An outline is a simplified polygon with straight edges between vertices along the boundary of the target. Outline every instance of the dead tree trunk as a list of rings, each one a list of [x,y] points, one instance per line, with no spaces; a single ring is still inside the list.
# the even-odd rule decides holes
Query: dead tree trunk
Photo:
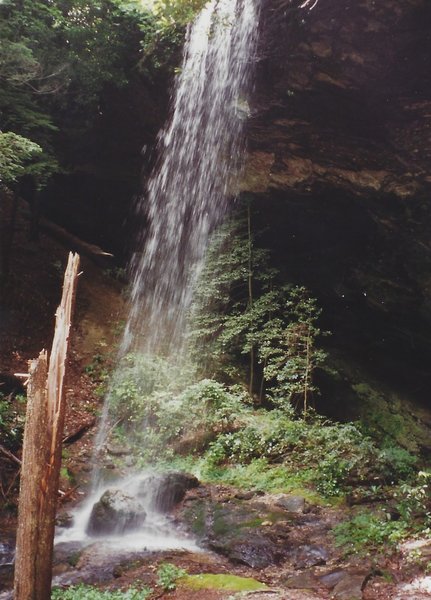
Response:
[[[14,588],[14,600],[49,600],[51,593],[52,559],[59,477],[61,462],[61,448],[64,424],[65,408],[63,389],[68,342],[78,273],[79,256],[70,254],[64,280],[62,300],[56,314],[56,325],[49,365],[46,351],[42,351],[38,359],[29,362],[28,400],[22,461]]]

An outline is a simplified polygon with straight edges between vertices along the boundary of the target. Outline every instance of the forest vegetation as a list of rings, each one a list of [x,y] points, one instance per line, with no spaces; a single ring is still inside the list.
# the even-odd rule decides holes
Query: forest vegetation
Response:
[[[190,472],[209,485],[230,486],[245,493],[301,495],[311,505],[330,509],[355,507],[330,533],[345,557],[394,556],[403,541],[428,537],[431,529],[431,473],[422,425],[409,408],[397,405],[396,398],[359,368],[349,367],[349,358],[336,351],[330,321],[325,312],[328,302],[290,272],[271,227],[277,219],[277,208],[270,202],[263,208],[251,193],[240,194],[228,220],[214,233],[188,318],[188,336],[181,353],[188,358],[174,366],[162,357],[129,352],[117,367],[117,347],[98,347],[83,368],[100,401],[107,397],[111,443],[128,449],[130,459],[139,470],[155,465],[162,471],[175,469]],[[162,87],[166,98],[176,72],[187,25],[206,2],[199,0],[0,0],[0,304],[12,294],[16,281],[10,271],[16,225],[22,201],[30,214],[26,235],[36,244],[43,196],[57,176],[72,176],[94,167],[99,123],[115,89],[132,93],[136,86],[144,86],[155,98]],[[20,456],[25,418],[25,391],[4,392],[0,386],[0,442],[3,459]],[[130,587],[127,591],[102,591],[82,584],[65,590],[54,590],[52,598],[99,600],[145,600],[155,592],[147,586]],[[157,572],[159,590],[172,591],[187,572],[169,564],[162,565]],[[3,513],[16,513],[17,463],[13,475],[1,481]],[[107,280],[126,287],[125,261],[121,258],[103,274]],[[330,409],[332,390],[349,388],[341,415]],[[426,555],[416,557],[421,570],[428,573],[430,564]],[[123,455],[111,459],[118,472],[125,466]],[[360,402],[361,410],[348,406],[353,394]],[[277,11],[287,9],[284,2],[277,4]],[[92,408],[100,416],[100,405]]]

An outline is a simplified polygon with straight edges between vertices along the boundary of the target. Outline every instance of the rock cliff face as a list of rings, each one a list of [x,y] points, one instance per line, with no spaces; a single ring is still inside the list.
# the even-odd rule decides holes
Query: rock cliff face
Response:
[[[427,392],[429,377],[426,372],[431,343],[431,5],[428,0],[318,0],[313,9],[301,8],[299,0],[265,0],[256,95],[248,132],[249,152],[242,190],[253,195],[261,209],[261,219],[270,223],[273,245],[292,279],[308,285],[325,306],[329,326],[334,332],[331,345],[357,358],[380,378],[384,371],[422,400]]]
[[[360,195],[376,193],[391,195],[404,200],[430,189],[431,131],[431,5],[425,0],[319,0],[313,10],[292,8],[293,1],[268,0],[264,7],[265,20],[256,117],[250,131],[252,151],[249,172],[249,186],[257,192],[269,188],[310,193],[323,185]]]

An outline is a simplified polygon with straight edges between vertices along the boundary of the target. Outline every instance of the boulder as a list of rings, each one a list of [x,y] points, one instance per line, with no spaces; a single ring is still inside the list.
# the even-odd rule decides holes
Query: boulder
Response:
[[[306,508],[305,501],[304,497],[300,496],[283,494],[277,498],[275,503],[278,507],[282,508],[288,512],[296,514],[300,514],[304,513]]]
[[[259,531],[251,531],[249,530],[241,536],[229,538],[225,538],[221,537],[213,540],[208,544],[211,549],[224,555],[234,562],[244,564],[252,568],[260,569],[277,564],[281,561],[284,555],[283,550],[272,540]]]
[[[119,534],[140,527],[143,523],[146,517],[146,513],[141,503],[133,497],[128,495],[119,489],[112,488],[105,491],[98,502],[95,503],[92,510],[87,528],[87,534],[92,535]]]
[[[333,589],[333,598],[336,600],[362,600],[363,597],[362,590],[367,576],[363,574],[354,574],[346,573],[345,577],[342,578]]]
[[[171,472],[147,479],[143,483],[140,495],[147,496],[149,486],[152,488],[151,493],[151,500],[152,508],[157,511],[163,513],[171,512],[175,505],[182,501],[187,491],[200,485],[199,480],[194,476],[190,474],[181,472]]]
[[[308,545],[303,545],[296,549],[294,553],[294,564],[295,568],[299,569],[303,569],[319,565],[324,565],[328,559],[329,554],[326,548],[320,546]]]

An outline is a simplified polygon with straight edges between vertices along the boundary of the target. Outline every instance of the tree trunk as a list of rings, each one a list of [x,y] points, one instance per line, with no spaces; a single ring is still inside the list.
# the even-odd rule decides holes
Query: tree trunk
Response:
[[[251,225],[251,211],[250,204],[248,204],[247,216],[248,238],[248,308],[251,310],[253,307],[253,245]],[[254,364],[255,360],[254,353],[254,346],[252,343],[250,350],[250,364],[249,387],[249,392],[251,396],[253,392],[254,382]]]
[[[70,254],[64,280],[62,300],[56,314],[56,323],[54,337],[49,365],[46,351],[42,351],[38,359],[30,361],[28,389],[28,401],[23,450],[15,570],[14,593],[15,600],[49,600],[51,593],[52,559],[59,477],[61,462],[61,450],[64,424],[65,408],[63,389],[68,342],[78,273],[79,256]]]

